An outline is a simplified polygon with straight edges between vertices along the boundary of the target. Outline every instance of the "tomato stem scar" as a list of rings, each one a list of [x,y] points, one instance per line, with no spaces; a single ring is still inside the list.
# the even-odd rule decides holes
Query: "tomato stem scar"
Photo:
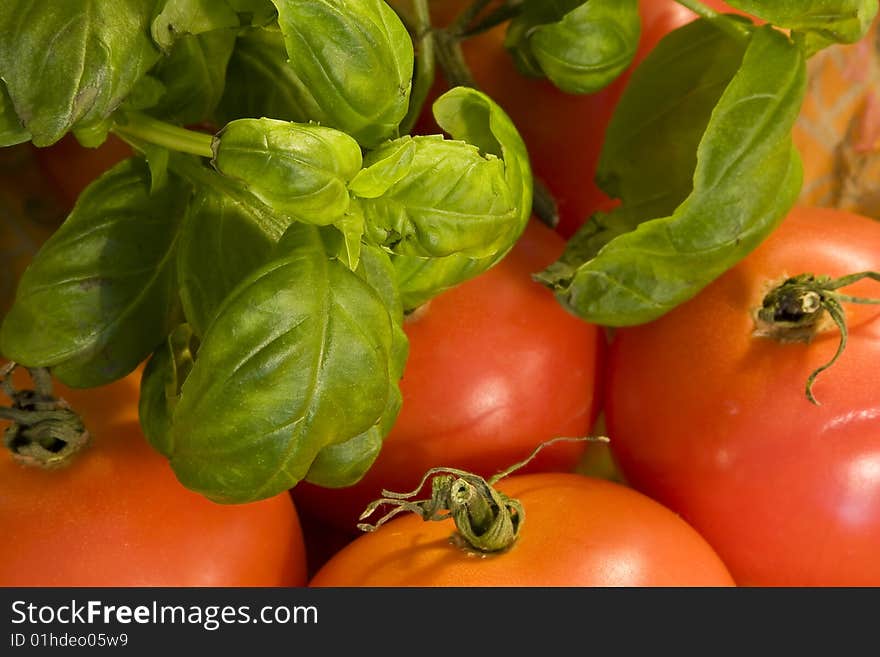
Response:
[[[372,515],[381,505],[394,507],[374,524],[360,523],[357,528],[370,533],[400,513],[411,511],[426,521],[440,521],[452,518],[458,532],[453,538],[465,548],[478,553],[498,553],[508,550],[516,541],[525,522],[525,510],[520,502],[495,489],[494,485],[500,480],[528,464],[545,447],[561,441],[577,441],[608,442],[607,437],[558,437],[539,444],[528,457],[487,479],[465,471],[444,467],[431,468],[413,491],[399,493],[383,490],[383,497],[370,503],[360,517],[361,521]],[[432,491],[430,499],[414,499],[430,478]]]
[[[87,444],[90,436],[77,413],[63,400],[53,396],[50,375],[46,368],[27,368],[34,385],[34,390],[17,390],[12,383],[12,374],[18,366],[14,361],[0,367],[0,386],[13,402],[11,407],[0,407],[0,418],[13,421],[3,433],[3,445],[12,452],[14,458],[24,465],[45,468],[54,468],[67,464],[75,453]]]
[[[814,370],[806,381],[806,397],[813,404],[820,405],[811,390],[818,375],[832,366],[846,349],[848,334],[845,312],[841,303],[880,304],[880,299],[859,297],[839,293],[837,290],[866,278],[880,282],[880,272],[864,271],[834,279],[828,276],[817,276],[805,273],[785,280],[766,294],[756,314],[756,326],[754,334],[759,337],[769,337],[782,342],[810,342],[821,329],[821,322],[827,317],[831,319],[839,330],[840,338],[836,352],[829,361]]]

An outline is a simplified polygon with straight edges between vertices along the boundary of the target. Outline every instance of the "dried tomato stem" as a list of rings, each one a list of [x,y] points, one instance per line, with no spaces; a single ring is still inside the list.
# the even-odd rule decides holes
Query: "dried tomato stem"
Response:
[[[26,465],[47,468],[53,468],[66,464],[72,456],[88,443],[89,436],[79,416],[63,401],[52,396],[50,374],[45,368],[28,368],[35,390],[15,390],[11,376],[17,365],[10,362],[0,370],[3,390],[13,402],[11,407],[0,407],[0,418],[14,422],[3,433],[3,442],[16,460]]]
[[[429,470],[414,490],[404,493],[382,491],[383,497],[371,503],[361,515],[361,520],[370,516],[381,506],[393,507],[374,524],[360,523],[357,527],[363,531],[374,531],[401,512],[412,512],[427,521],[439,521],[453,518],[457,530],[456,539],[467,549],[482,553],[504,552],[516,542],[525,521],[525,512],[520,502],[507,496],[493,487],[498,481],[528,464],[545,447],[561,441],[608,441],[605,437],[560,437],[543,442],[526,458],[487,480],[477,475],[459,469],[438,467]],[[430,478],[432,493],[428,499],[414,499]]]
[[[835,291],[866,278],[880,282],[880,272],[864,271],[833,279],[827,276],[816,276],[812,274],[804,274],[786,279],[766,295],[756,315],[755,336],[770,337],[781,342],[811,342],[819,330],[821,321],[827,316],[834,322],[841,336],[835,353],[829,361],[814,370],[807,378],[805,392],[807,399],[815,405],[820,405],[812,391],[816,378],[820,374],[834,365],[846,349],[848,336],[845,311],[841,303],[880,304],[880,298],[868,298],[842,294]]]

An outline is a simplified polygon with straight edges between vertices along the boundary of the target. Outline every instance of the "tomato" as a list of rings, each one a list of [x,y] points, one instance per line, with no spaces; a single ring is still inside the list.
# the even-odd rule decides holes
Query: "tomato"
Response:
[[[596,380],[603,336],[597,328],[564,311],[550,291],[532,280],[531,275],[556,259],[564,247],[562,237],[534,219],[508,256],[489,271],[439,295],[415,312],[403,326],[410,340],[410,351],[401,383],[403,400],[401,413],[370,471],[357,485],[343,489],[325,489],[301,483],[293,491],[299,506],[333,523],[353,530],[359,513],[386,488],[405,491],[415,486],[425,471],[434,466],[459,467],[487,477],[527,457],[537,444],[559,435],[581,436],[589,434],[599,408]],[[573,470],[584,451],[584,443],[566,443],[547,448],[529,466],[534,470]]]
[[[65,211],[54,199],[28,145],[0,149],[0,246],[0,318],[2,318],[11,306],[18,280],[36,252],[62,221]]]
[[[96,178],[117,163],[131,156],[133,151],[126,143],[111,134],[103,144],[96,148],[87,148],[81,145],[72,134],[68,134],[52,146],[41,148],[33,148],[34,155],[40,166],[47,181],[52,187],[59,200],[68,210],[72,208],[81,192]]]
[[[121,380],[100,388],[73,390],[56,383],[53,390],[79,412],[93,439],[66,466],[48,471],[18,464],[5,449],[0,457],[0,521],[4,537],[0,548],[0,586],[300,586],[306,582],[304,542],[296,511],[288,494],[246,505],[223,507],[179,485],[166,459],[150,448],[137,425],[137,405],[140,374],[136,372]],[[0,404],[10,403],[3,395]],[[22,385],[28,379],[16,377]]]
[[[813,391],[821,406],[808,402],[804,387],[810,373],[831,359],[840,337],[833,325],[809,343],[785,343],[753,335],[753,312],[769,289],[787,276],[808,273],[837,277],[865,270],[880,270],[880,223],[842,211],[797,207],[757,250],[690,301],[652,323],[615,332],[608,361],[606,419],[612,453],[627,482],[685,517],[716,549],[740,585],[880,585],[880,393],[876,384],[880,363],[880,308],[844,303],[849,331],[848,345],[840,360],[817,377]],[[864,280],[844,289],[846,294],[877,298],[878,283]]]
[[[568,238],[594,211],[608,206],[609,200],[593,181],[605,131],[632,71],[667,33],[695,18],[693,13],[673,0],[641,0],[639,6],[642,22],[642,32],[635,61],[627,72],[602,91],[587,95],[569,95],[555,88],[549,81],[523,77],[503,46],[506,24],[462,42],[464,53],[477,84],[506,110],[522,135],[529,151],[535,176],[544,183],[557,201],[560,218],[558,231]],[[470,0],[447,1],[432,4],[436,24],[445,25],[462,9],[471,4]],[[438,127],[425,115],[415,130],[421,133],[437,132]],[[717,10],[729,11],[722,1],[712,0],[704,3]],[[441,79],[436,86],[436,94],[447,86]]]
[[[731,586],[733,581],[723,563],[703,538],[672,512],[639,493],[618,484],[569,473],[542,473],[510,476],[499,483],[496,488],[522,502],[526,517],[517,541],[505,552],[478,557],[448,540],[454,529],[450,521],[427,522],[414,515],[396,518],[374,532],[360,536],[330,559],[309,582],[312,587],[343,586],[450,586],[473,587],[498,586]]]

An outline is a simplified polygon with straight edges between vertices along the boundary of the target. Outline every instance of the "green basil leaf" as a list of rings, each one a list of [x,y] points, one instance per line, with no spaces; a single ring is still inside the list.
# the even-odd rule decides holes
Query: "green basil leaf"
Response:
[[[277,10],[270,0],[227,0],[228,4],[241,16],[243,24],[247,24],[257,26],[267,25],[273,22],[277,17]]]
[[[433,104],[433,112],[438,125],[455,139],[475,145],[486,155],[493,155],[503,160],[506,180],[517,205],[519,216],[519,228],[511,236],[511,247],[524,229],[531,215],[533,184],[531,168],[527,148],[513,122],[500,106],[485,94],[474,89],[463,87],[456,87],[440,96]]]
[[[365,166],[370,167],[375,160],[384,161],[388,152],[397,153],[400,142],[413,144],[414,150],[408,174],[392,185],[381,197],[362,200],[368,235],[374,243],[381,244],[398,254],[437,257],[441,257],[456,253],[477,257],[493,255],[508,244],[519,227],[519,207],[507,184],[504,162],[493,155],[484,156],[476,146],[460,141],[446,140],[438,136],[404,137],[374,151],[365,158]]]
[[[181,302],[184,314],[196,335],[202,336],[227,295],[245,278],[268,260],[279,236],[265,229],[257,214],[257,209],[216,188],[201,186],[189,207],[181,229],[177,263]]]
[[[16,113],[4,82],[0,78],[0,147],[6,147],[29,141],[31,137],[30,133],[25,129],[22,122]]]
[[[443,292],[488,270],[493,264],[494,257],[475,259],[460,254],[456,254],[442,258],[430,258],[394,255],[393,259],[402,301],[407,313],[412,311]]]
[[[155,195],[167,183],[168,177],[168,166],[170,157],[170,153],[167,149],[151,144],[145,144],[140,147],[149,167],[151,184],[150,193]]]
[[[703,21],[696,21],[670,34],[635,71],[607,129],[596,176],[597,183],[608,196],[625,200],[626,215],[633,217],[633,228],[642,219],[670,215],[693,189],[698,150],[714,109],[741,65],[747,44]]]
[[[864,37],[878,12],[878,0],[775,0],[771,2],[764,0],[729,0],[728,4],[773,24],[805,34],[806,48],[808,56],[834,43],[854,43]]]
[[[799,156],[791,141],[791,130],[802,104],[806,82],[804,53],[781,33],[768,26],[754,30],[740,66],[712,111],[697,151],[691,193],[667,216],[637,212],[628,215],[626,191],[640,165],[630,162],[621,166],[619,177],[609,176],[604,179],[623,192],[623,207],[609,223],[617,235],[606,244],[584,262],[577,263],[571,250],[562,262],[537,278],[552,287],[563,305],[588,321],[608,326],[625,326],[653,320],[691,297],[755,248],[775,227],[795,203],[803,180]],[[671,35],[652,54],[672,79],[688,59],[704,60],[700,31],[715,29],[698,24]],[[632,105],[641,103],[652,106],[661,119],[664,112],[663,95],[653,97],[645,94],[645,74],[633,78],[621,103],[623,115],[641,115]],[[630,123],[628,137],[633,142],[640,135],[658,134],[662,124]],[[653,203],[643,190],[635,195],[642,208],[653,210],[675,201],[672,197]],[[610,150],[631,156],[619,140],[624,128],[608,135]],[[669,133],[671,142],[652,154],[660,158],[680,147]],[[633,230],[621,230],[615,221],[641,220]],[[700,121],[695,115],[677,113],[679,121]],[[672,156],[671,162],[680,166],[688,158]],[[604,161],[612,170],[617,162]]]
[[[140,79],[133,88],[128,96],[123,103],[122,107],[127,110],[139,111],[149,109],[158,105],[162,98],[167,92],[166,85],[152,74],[147,74]]]
[[[174,265],[179,223],[190,197],[190,186],[172,175],[160,194],[150,196],[148,167],[142,160],[130,159],[114,167],[83,192],[69,217],[39,251],[21,279],[14,303],[0,329],[0,349],[7,358],[31,367],[50,367],[60,381],[75,387],[97,386],[121,378],[142,362],[169,333],[171,316],[177,302]]]
[[[409,350],[408,338],[402,327],[403,309],[395,280],[396,274],[388,254],[377,247],[366,245],[357,273],[380,294],[392,318],[392,339],[388,401],[379,422],[365,432],[345,442],[327,446],[319,452],[307,474],[306,480],[320,486],[336,488],[352,485],[361,479],[378,456],[384,438],[390,431],[400,411],[402,399],[398,383],[403,373]]]
[[[169,434],[171,426],[171,418],[180,395],[181,388],[193,366],[198,343],[189,325],[181,324],[173,330],[166,341],[156,349],[144,369],[141,381],[139,400],[139,420],[145,436],[154,448],[165,456],[170,454]]]
[[[637,50],[641,29],[637,0],[527,0],[521,14],[510,22],[505,43],[521,71],[527,75],[547,78],[562,91],[574,94],[594,93],[611,83],[631,64]]]
[[[188,124],[200,123],[211,118],[224,93],[227,68],[236,40],[236,33],[232,30],[217,30],[196,36],[183,36],[176,41],[169,55],[162,60],[151,73],[163,84],[165,92],[151,108],[149,113],[156,117],[173,123]]]
[[[149,26],[155,7],[154,0],[5,0],[0,18],[0,74],[6,83],[16,111],[37,146],[49,146],[75,126],[85,126],[101,122],[119,106],[142,76],[154,65],[160,55],[149,36]]]
[[[342,443],[374,427],[387,405],[392,329],[389,313],[377,291],[339,261],[327,257],[317,228],[294,222],[283,241],[289,252],[253,273],[229,294],[205,333],[194,367],[184,384],[172,418],[169,446],[171,464],[182,484],[217,501],[229,503],[259,500],[288,490],[305,476],[318,453],[328,445]]]
[[[485,154],[490,154],[503,159],[504,175],[517,207],[518,219],[504,242],[494,254],[479,258],[458,254],[437,258],[409,255],[395,255],[393,259],[404,307],[409,311],[426,302],[434,296],[485,271],[502,259],[520,236],[531,216],[533,181],[527,149],[511,119],[490,97],[474,89],[458,87],[445,93],[434,102],[433,111],[438,124],[455,139],[474,144]]]
[[[228,124],[215,139],[213,164],[220,173],[242,182],[253,195],[274,209],[306,222],[321,225],[331,224],[347,211],[350,201],[347,184],[361,168],[362,156],[359,144],[347,134],[334,129],[312,124],[299,124],[271,119],[241,119]]]
[[[349,191],[358,197],[371,199],[380,197],[388,192],[391,187],[405,178],[411,172],[416,151],[416,144],[412,139],[403,138],[384,146],[381,150],[371,153],[369,160],[361,170],[349,183]]]
[[[152,22],[150,31],[154,41],[164,52],[169,52],[177,40],[188,35],[197,35],[227,28],[237,28],[241,25],[236,11],[224,0],[162,0],[162,8]]]
[[[353,136],[365,147],[374,147],[383,141],[397,136],[399,124],[407,113],[414,65],[413,45],[408,32],[396,13],[382,0],[273,0],[278,10],[278,20],[283,35],[289,66],[294,72],[291,94],[295,95],[303,114],[293,118],[301,122],[313,121],[339,129]]]
[[[244,118],[265,117],[288,121],[298,120],[307,115],[301,106],[296,88],[296,75],[294,69],[287,65],[287,56],[282,35],[278,28],[267,27],[241,30],[228,65],[225,89],[216,113],[217,125]]]
[[[384,438],[382,431],[377,425],[345,442],[324,447],[316,456],[305,478],[310,483],[327,488],[341,488],[353,485],[359,481],[373,464],[380,453]]]

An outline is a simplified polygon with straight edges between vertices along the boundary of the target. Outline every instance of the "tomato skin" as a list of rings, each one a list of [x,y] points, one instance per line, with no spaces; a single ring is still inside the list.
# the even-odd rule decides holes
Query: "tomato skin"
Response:
[[[137,423],[137,403],[140,374],[136,372],[122,380],[100,388],[74,390],[55,383],[55,392],[79,411],[93,439],[68,466],[55,470],[40,470],[19,465],[5,449],[0,456],[0,525],[5,535],[0,547],[0,586],[300,586],[306,583],[304,544],[296,510],[287,494],[252,504],[233,506],[215,504],[179,484],[166,460],[148,445]],[[0,404],[10,403],[4,395]]]
[[[376,531],[357,538],[328,561],[309,582],[312,587],[350,586],[359,587],[451,586],[474,587],[501,586],[730,586],[733,582],[725,566],[704,539],[675,514],[633,490],[614,483],[570,473],[541,473],[509,476],[496,487],[523,503],[526,519],[517,542],[506,553],[478,556],[448,542],[454,528],[451,521],[427,522],[414,515],[394,519]]]
[[[805,383],[810,372],[830,359],[838,344],[837,330],[828,330],[811,343],[780,344],[768,338],[752,337],[752,312],[772,283],[805,272],[834,276],[880,269],[880,224],[839,210],[797,208],[755,252],[690,301],[653,323],[616,332],[608,361],[606,420],[614,457],[628,483],[679,513],[715,547],[740,585],[823,586],[880,585],[880,400],[876,378],[880,363],[880,309],[844,303],[850,331],[848,348],[836,364],[818,376],[813,391],[821,406],[814,406],[805,398]],[[877,283],[863,281],[845,289],[846,294],[877,297]]]
[[[528,148],[535,176],[543,182],[557,201],[560,218],[557,230],[567,238],[595,212],[609,207],[609,199],[597,186],[594,179],[605,132],[617,104],[634,69],[667,33],[696,18],[693,13],[673,0],[640,0],[639,7],[643,25],[637,54],[631,67],[608,87],[594,94],[574,95],[562,92],[546,80],[527,78],[520,73],[504,46],[505,24],[463,42],[463,50],[477,85],[504,108],[516,125]],[[433,3],[432,9],[435,25],[445,25],[471,2],[459,0]],[[430,117],[429,104],[414,132],[435,134],[439,129]],[[705,4],[717,10],[730,11],[720,0],[709,0]],[[435,86],[435,97],[448,87],[442,79]]]
[[[332,490],[301,483],[292,491],[299,507],[353,532],[360,512],[386,488],[405,491],[414,487],[428,469],[439,466],[458,467],[487,477],[527,457],[538,444],[556,436],[588,436],[601,402],[596,384],[604,337],[598,328],[564,311],[550,291],[532,280],[531,275],[556,259],[565,245],[558,234],[533,219],[509,255],[493,269],[434,298],[404,324],[411,346],[401,385],[403,408],[377,459],[365,477],[356,486]],[[561,443],[542,451],[529,467],[534,471],[573,470],[584,451],[585,443]]]
[[[72,134],[68,134],[51,146],[42,148],[33,147],[33,153],[48,183],[52,188],[61,204],[68,210],[72,209],[81,192],[95,179],[114,165],[132,155],[132,150],[125,142],[111,134],[103,144],[96,148],[88,148],[81,145]]]

